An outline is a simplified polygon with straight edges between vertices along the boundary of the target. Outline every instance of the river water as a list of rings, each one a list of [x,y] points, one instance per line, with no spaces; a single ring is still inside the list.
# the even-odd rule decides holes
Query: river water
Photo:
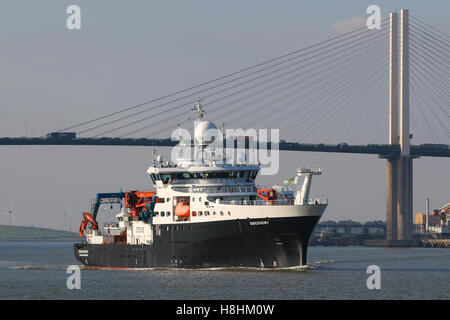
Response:
[[[309,247],[308,267],[270,270],[247,268],[235,268],[191,270],[157,269],[135,270],[116,270],[88,269],[80,266],[80,289],[67,289],[67,278],[73,274],[67,272],[67,265],[79,265],[74,257],[71,243],[24,242],[20,243],[0,243],[0,299],[162,299],[166,300],[179,299],[223,299],[227,300],[256,299],[260,300],[273,299],[289,300],[306,299],[450,299],[450,249],[412,248],[321,247]],[[368,289],[367,282],[372,273],[367,273],[367,269],[371,264],[380,267],[380,289]]]

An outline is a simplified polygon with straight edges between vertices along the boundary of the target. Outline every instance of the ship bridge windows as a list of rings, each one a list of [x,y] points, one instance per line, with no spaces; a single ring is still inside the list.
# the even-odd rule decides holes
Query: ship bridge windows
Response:
[[[225,178],[240,179],[245,179],[249,181],[254,181],[258,173],[258,170],[232,170],[230,171],[222,171],[200,172],[182,172],[163,174],[151,174],[151,178],[154,184],[155,182],[160,180],[165,184],[175,182],[180,180],[195,179],[221,179]]]
[[[256,170],[250,170],[248,174],[248,181],[254,181],[258,173],[258,171]]]

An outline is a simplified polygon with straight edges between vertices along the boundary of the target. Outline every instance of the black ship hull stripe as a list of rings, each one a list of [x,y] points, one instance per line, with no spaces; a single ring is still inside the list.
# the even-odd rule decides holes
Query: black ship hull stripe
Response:
[[[109,268],[151,268],[168,267],[191,268],[230,267],[292,267],[306,264],[307,245],[312,232],[321,216],[304,216],[302,217],[254,219],[231,220],[205,223],[155,225],[154,237],[152,245],[112,244],[94,244],[78,243],[74,244],[74,252],[78,261],[86,266]]]

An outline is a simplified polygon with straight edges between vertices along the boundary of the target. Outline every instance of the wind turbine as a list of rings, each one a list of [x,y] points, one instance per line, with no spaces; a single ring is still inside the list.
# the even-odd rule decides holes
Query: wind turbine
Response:
[[[15,215],[13,213],[13,202],[11,199],[10,208],[6,213],[3,214],[8,215],[9,221],[9,225],[11,225],[11,219],[12,217],[15,222],[16,220]]]
[[[66,230],[67,226],[67,216],[68,216],[64,208],[63,209],[63,219],[61,229],[63,231],[68,231]]]

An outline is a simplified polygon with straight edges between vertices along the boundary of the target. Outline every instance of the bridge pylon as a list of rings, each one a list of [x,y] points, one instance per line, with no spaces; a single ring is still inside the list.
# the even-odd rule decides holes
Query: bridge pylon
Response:
[[[390,49],[389,58],[390,62],[389,83],[389,145],[400,145],[400,154],[396,156],[386,156],[386,180],[386,241],[373,241],[368,245],[395,246],[411,246],[413,229],[413,159],[418,158],[410,155],[410,136],[409,101],[409,13],[407,9],[402,9],[400,25],[400,51],[399,53],[398,28],[398,17],[396,12],[390,12]]]

